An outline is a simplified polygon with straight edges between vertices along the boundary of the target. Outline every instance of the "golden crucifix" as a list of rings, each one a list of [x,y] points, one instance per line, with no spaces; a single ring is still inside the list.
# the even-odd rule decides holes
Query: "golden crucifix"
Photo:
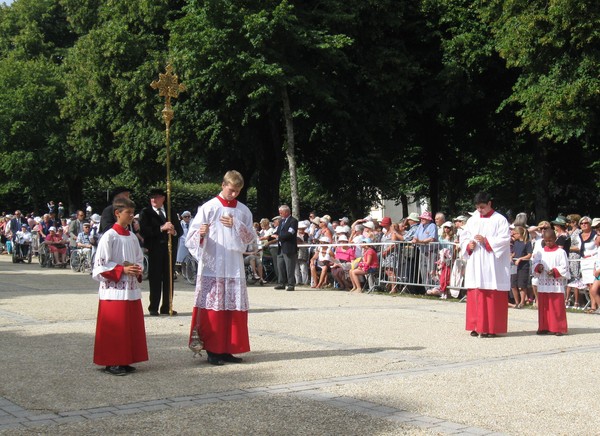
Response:
[[[162,111],[162,115],[166,126],[166,176],[167,180],[166,183],[167,187],[166,191],[167,195],[167,221],[171,222],[171,191],[170,168],[170,124],[173,118],[173,111],[171,105],[171,98],[177,98],[180,92],[186,91],[185,85],[178,83],[178,76],[173,73],[173,69],[171,65],[167,64],[165,74],[159,73],[159,81],[154,81],[149,85],[154,89],[159,89],[159,97],[165,97],[165,106]],[[170,282],[169,305],[169,313],[171,317],[173,313],[172,303],[173,301],[173,261],[172,236],[169,232],[168,241],[169,265]]]

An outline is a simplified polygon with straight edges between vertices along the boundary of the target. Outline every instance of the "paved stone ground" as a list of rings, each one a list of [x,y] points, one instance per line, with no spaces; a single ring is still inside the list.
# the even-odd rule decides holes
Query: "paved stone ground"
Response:
[[[252,352],[244,356],[244,364],[215,367],[207,364],[204,358],[193,358],[186,346],[194,289],[185,283],[177,283],[174,308],[179,311],[179,317],[146,317],[150,361],[136,365],[139,371],[125,377],[108,376],[91,362],[97,304],[96,284],[89,275],[12,263],[6,255],[0,258],[0,434],[201,434],[216,432],[221,434],[280,435],[512,434],[598,434],[600,419],[594,411],[600,374],[597,363],[600,352],[600,317],[569,312],[570,335],[562,337],[536,337],[537,313],[529,309],[509,311],[509,335],[494,339],[471,338],[464,329],[464,303],[379,295],[351,295],[342,291],[299,289],[295,292],[276,291],[270,286],[250,288],[251,311],[249,316]]]

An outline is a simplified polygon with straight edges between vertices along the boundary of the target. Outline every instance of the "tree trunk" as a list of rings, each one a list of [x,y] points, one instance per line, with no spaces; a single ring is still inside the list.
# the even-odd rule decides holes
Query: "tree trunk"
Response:
[[[283,111],[286,129],[286,154],[288,162],[290,177],[292,204],[292,215],[298,218],[300,211],[300,202],[298,190],[297,173],[295,153],[294,126],[287,87],[283,87],[282,92]]]

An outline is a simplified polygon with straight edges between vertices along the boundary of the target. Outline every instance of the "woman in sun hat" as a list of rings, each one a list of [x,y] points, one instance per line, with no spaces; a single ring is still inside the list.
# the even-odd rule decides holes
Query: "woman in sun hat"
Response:
[[[362,288],[361,277],[376,272],[379,267],[379,262],[377,254],[372,246],[372,241],[367,238],[362,240],[363,252],[362,258],[355,269],[350,270],[350,277],[353,287],[350,291],[356,293],[362,293]]]

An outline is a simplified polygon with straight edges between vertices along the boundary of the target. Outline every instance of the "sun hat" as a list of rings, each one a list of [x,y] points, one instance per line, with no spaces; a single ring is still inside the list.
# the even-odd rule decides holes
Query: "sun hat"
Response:
[[[461,215],[457,216],[457,217],[452,220],[454,221],[458,221],[465,222],[469,219],[467,217],[463,215]]]
[[[183,212],[181,216],[184,217],[191,217],[191,212],[186,210],[186,211]]]
[[[330,243],[331,241],[328,237],[324,236],[321,236],[319,239],[320,242]]]
[[[380,220],[380,225],[382,226],[386,226],[391,225],[392,222],[390,217],[383,217],[381,221]]]
[[[338,236],[338,242],[344,241],[345,242],[349,241],[348,240],[347,236],[343,234],[342,234]]]
[[[374,223],[372,221],[368,221],[363,223],[363,227],[369,228],[369,229],[373,230],[375,227]]]
[[[278,215],[278,216],[273,217],[271,220],[271,221],[280,220],[281,220],[281,216]]]
[[[599,225],[600,223],[600,218],[593,218],[591,225],[591,227],[595,227]]]
[[[344,216],[345,217],[343,217],[339,219],[340,223],[343,222],[349,223],[349,218]]]
[[[90,218],[92,222],[96,223],[100,223],[101,219],[100,215],[96,214],[93,214]]]
[[[411,212],[407,218],[409,220],[411,220],[417,222],[419,221],[419,217],[417,213],[415,212]]]
[[[301,229],[306,229],[307,227],[307,225],[305,221],[300,221],[298,224],[298,228]]]
[[[56,227],[52,226],[47,230],[52,231],[56,231]]]
[[[313,224],[319,225],[320,222],[320,218],[318,217],[313,218],[311,221]]]
[[[346,233],[346,226],[337,226],[335,229],[335,233],[338,234]]]
[[[566,219],[562,216],[558,216],[554,219],[556,220],[551,221],[551,224],[563,226],[566,226],[567,224]]]
[[[443,222],[442,227],[444,227],[452,228],[452,223],[449,221],[448,221],[444,223]]]
[[[433,220],[431,213],[427,211],[424,211],[419,217],[419,219],[425,219],[431,221]]]

